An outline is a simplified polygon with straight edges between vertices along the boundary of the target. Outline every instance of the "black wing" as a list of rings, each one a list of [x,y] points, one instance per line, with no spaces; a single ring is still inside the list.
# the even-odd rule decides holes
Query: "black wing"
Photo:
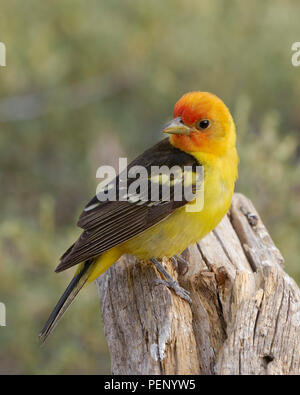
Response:
[[[137,190],[137,194],[129,193],[131,184],[137,179],[127,178],[127,187],[119,187],[120,175],[111,183],[109,183],[104,192],[108,192],[111,186],[116,186],[116,201],[100,201],[96,195],[89,203],[79,218],[78,225],[85,230],[80,237],[66,252],[61,258],[61,261],[56,270],[58,272],[89,259],[97,256],[109,249],[133,237],[149,228],[168,216],[177,208],[182,206],[188,202],[184,197],[179,201],[174,200],[174,184],[169,188],[170,194],[168,201],[164,198],[162,188],[162,182],[153,181],[153,178],[149,177],[143,181],[147,182],[149,187],[146,195],[141,197],[141,191]],[[182,169],[188,165],[194,172],[199,164],[194,157],[172,146],[167,138],[146,151],[132,162],[129,165],[126,173],[135,166],[143,166],[147,171],[148,175],[151,175],[151,167],[156,165],[160,167],[164,165],[170,168],[174,166],[178,166]],[[151,200],[150,190],[154,187],[158,187],[157,198],[155,201]]]

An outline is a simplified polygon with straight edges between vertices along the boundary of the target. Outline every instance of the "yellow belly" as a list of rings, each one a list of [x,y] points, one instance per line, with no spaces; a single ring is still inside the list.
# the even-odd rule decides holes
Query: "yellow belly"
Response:
[[[179,209],[162,222],[154,226],[133,239],[126,242],[121,247],[124,253],[132,254],[141,259],[148,259],[152,257],[161,258],[164,256],[169,257],[182,252],[189,245],[198,241],[216,227],[228,210],[230,203],[229,202],[217,211],[206,209],[199,213],[190,213],[186,212],[184,207]]]

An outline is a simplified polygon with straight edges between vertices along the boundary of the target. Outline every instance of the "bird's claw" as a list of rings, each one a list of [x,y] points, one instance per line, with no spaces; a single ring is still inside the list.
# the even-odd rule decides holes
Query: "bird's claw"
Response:
[[[155,282],[156,285],[164,285],[171,289],[173,289],[175,293],[183,299],[192,304],[192,301],[190,297],[190,293],[179,285],[175,280],[169,281],[164,280],[160,279],[156,279]]]

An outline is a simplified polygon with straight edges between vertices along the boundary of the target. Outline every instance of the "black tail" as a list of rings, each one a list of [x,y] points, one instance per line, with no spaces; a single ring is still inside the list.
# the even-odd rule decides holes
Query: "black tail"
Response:
[[[94,260],[88,260],[84,265],[81,271],[74,277],[61,297],[58,302],[47,321],[39,336],[40,342],[44,343],[49,335],[51,334],[60,319],[71,304],[78,293],[86,282],[89,276],[89,267],[93,264]]]

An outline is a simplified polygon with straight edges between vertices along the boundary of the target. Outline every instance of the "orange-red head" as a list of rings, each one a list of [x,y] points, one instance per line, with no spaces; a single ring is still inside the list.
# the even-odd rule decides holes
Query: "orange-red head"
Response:
[[[170,139],[171,143],[176,147],[187,152],[204,152],[221,155],[229,148],[235,146],[235,126],[231,115],[228,109],[221,99],[211,93],[195,91],[196,92],[190,92],[184,95],[179,99],[174,108],[174,119],[166,125],[162,132],[171,134]]]

